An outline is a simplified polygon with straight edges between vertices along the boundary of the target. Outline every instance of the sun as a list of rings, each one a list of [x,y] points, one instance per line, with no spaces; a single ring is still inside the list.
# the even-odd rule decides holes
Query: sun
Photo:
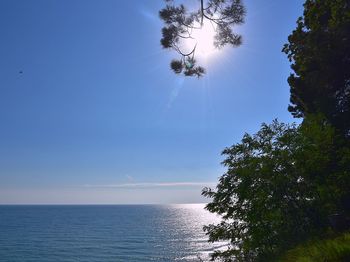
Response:
[[[210,56],[212,54],[217,50],[214,45],[214,37],[216,33],[214,25],[210,22],[209,21],[205,21],[202,26],[201,29],[194,29],[193,33],[192,35],[196,42],[197,42],[196,53],[201,56],[206,57]]]
[[[198,25],[197,24],[193,30],[192,28],[191,35],[191,39],[187,39],[186,44],[187,49],[192,49],[196,46],[195,55],[201,58],[207,58],[216,52],[217,50],[214,45],[214,39],[216,32],[216,25],[209,21],[205,20],[202,25],[203,26]]]

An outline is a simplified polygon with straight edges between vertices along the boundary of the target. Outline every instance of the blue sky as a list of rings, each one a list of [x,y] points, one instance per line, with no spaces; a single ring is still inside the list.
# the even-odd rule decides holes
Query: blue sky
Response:
[[[223,149],[239,141],[245,132],[256,132],[262,122],[270,122],[275,118],[287,122],[294,121],[288,112],[289,88],[286,80],[290,72],[288,60],[281,50],[288,36],[295,27],[297,17],[302,14],[302,1],[244,0],[247,10],[246,23],[237,29],[243,36],[243,45],[238,48],[225,48],[221,53],[211,57],[207,64],[207,74],[201,79],[179,77],[169,70],[170,59],[177,57],[175,53],[161,48],[160,43],[162,22],[158,19],[158,12],[164,5],[164,1],[152,0],[125,1],[57,0],[1,0],[0,8],[0,203],[47,204],[70,204],[190,203],[207,201],[200,196],[201,188],[206,185],[213,186],[225,169],[219,164],[223,159],[220,154]],[[195,0],[189,1],[191,5],[197,4]]]

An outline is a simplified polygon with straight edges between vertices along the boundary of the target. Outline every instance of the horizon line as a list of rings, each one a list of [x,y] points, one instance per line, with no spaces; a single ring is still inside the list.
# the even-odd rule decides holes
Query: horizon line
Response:
[[[95,185],[87,184],[83,185],[83,187],[92,188],[141,188],[162,187],[196,187],[200,186],[203,187],[210,186],[214,186],[218,183],[216,182],[212,182],[207,181],[203,182],[150,182],[130,183],[111,184],[107,184]]]

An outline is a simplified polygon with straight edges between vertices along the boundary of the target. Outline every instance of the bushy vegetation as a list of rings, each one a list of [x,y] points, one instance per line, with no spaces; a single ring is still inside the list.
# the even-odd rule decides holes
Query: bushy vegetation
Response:
[[[291,247],[306,240],[311,236],[321,236],[329,226],[328,215],[344,210],[341,199],[348,194],[350,186],[350,153],[343,154],[348,147],[339,146],[339,140],[333,127],[326,122],[321,116],[306,120],[299,126],[279,123],[276,119],[271,125],[263,124],[259,132],[253,135],[246,134],[240,142],[222,151],[226,158],[223,163],[227,168],[227,172],[221,176],[216,190],[205,188],[202,193],[213,200],[206,207],[209,211],[222,215],[222,222],[217,225],[209,225],[205,227],[211,241],[227,240],[231,244],[227,250],[214,252],[213,259],[221,258],[225,261],[230,261],[234,258],[238,261],[271,261]],[[334,164],[338,168],[332,168]]]
[[[227,158],[222,162],[227,170],[220,178],[216,189],[206,188],[202,194],[212,200],[206,207],[209,211],[223,216],[221,223],[207,226],[203,229],[207,232],[210,241],[229,241],[228,249],[214,252],[212,259],[226,261],[275,261],[291,248],[310,239],[315,240],[305,247],[301,246],[289,252],[286,258],[290,261],[345,261],[349,253],[349,234],[332,240],[314,241],[322,238],[332,229],[336,231],[349,229],[350,205],[350,0],[306,0],[304,7],[304,15],[297,20],[297,27],[289,37],[289,43],[282,48],[292,63],[293,74],[288,79],[291,89],[291,104],[288,109],[296,117],[302,117],[303,121],[299,126],[281,123],[276,120],[269,124],[263,124],[255,135],[245,134],[241,142],[225,149],[222,154]],[[333,225],[330,218],[335,215],[344,219],[340,228]]]
[[[301,245],[287,252],[287,254],[279,259],[277,260],[280,262],[318,262],[322,261],[343,262],[350,261],[350,233],[344,233],[343,235],[330,239],[309,241],[309,242]]]

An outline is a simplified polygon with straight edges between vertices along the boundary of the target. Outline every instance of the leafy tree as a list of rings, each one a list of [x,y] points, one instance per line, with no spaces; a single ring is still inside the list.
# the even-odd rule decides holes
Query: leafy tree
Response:
[[[204,228],[209,236],[209,241],[229,241],[228,249],[214,252],[212,259],[221,259],[225,261],[272,261],[287,249],[313,236],[322,235],[329,227],[329,214],[342,213],[350,218],[350,59],[350,0],[306,0],[304,14],[297,22],[297,27],[289,37],[289,43],[282,48],[291,61],[294,72],[288,79],[291,89],[291,104],[288,109],[296,117],[304,117],[303,123],[299,126],[280,123],[275,120],[271,125],[263,124],[260,130],[254,135],[245,134],[241,142],[223,150],[226,159],[222,162],[228,169],[220,178],[216,189],[205,188],[202,193],[212,200],[206,207],[209,211],[223,216],[221,223],[209,225]]]
[[[210,241],[228,240],[230,244],[227,250],[214,252],[212,259],[220,258],[224,261],[270,261],[287,249],[312,235],[320,234],[328,225],[328,215],[342,207],[340,202],[342,198],[347,195],[350,187],[350,158],[349,149],[346,155],[341,151],[347,148],[336,149],[336,137],[334,129],[321,118],[317,117],[304,122],[301,126],[283,124],[275,120],[271,125],[263,124],[260,131],[253,135],[245,134],[241,142],[225,149],[223,153],[227,158],[222,162],[227,168],[227,172],[220,177],[216,190],[205,188],[202,193],[213,200],[205,207],[211,212],[216,213],[222,216],[221,224],[205,226]],[[329,165],[335,162],[342,163],[337,170],[331,170]]]
[[[183,73],[186,76],[201,76],[205,73],[205,69],[197,64],[195,57],[197,43],[195,42],[190,50],[184,50],[184,41],[191,39],[195,40],[193,34],[195,30],[202,30],[205,20],[210,21],[216,32],[214,39],[214,44],[216,48],[221,48],[226,45],[239,46],[242,42],[242,37],[232,31],[232,26],[244,23],[245,9],[240,0],[200,0],[200,6],[197,11],[189,12],[183,4],[177,5],[171,0],[166,0],[167,6],[159,12],[160,18],[164,21],[165,25],[162,29],[162,35],[161,44],[163,48],[175,50],[180,56],[180,59],[174,59],[171,63],[171,69],[177,74]]]
[[[304,15],[297,20],[297,27],[288,38],[289,43],[284,46],[283,51],[288,55],[289,59],[292,63],[292,68],[294,72],[288,79],[291,93],[289,111],[296,117],[304,117],[310,114],[315,114],[322,113],[327,119],[334,126],[345,135],[350,135],[350,0],[306,0],[304,7]]]

